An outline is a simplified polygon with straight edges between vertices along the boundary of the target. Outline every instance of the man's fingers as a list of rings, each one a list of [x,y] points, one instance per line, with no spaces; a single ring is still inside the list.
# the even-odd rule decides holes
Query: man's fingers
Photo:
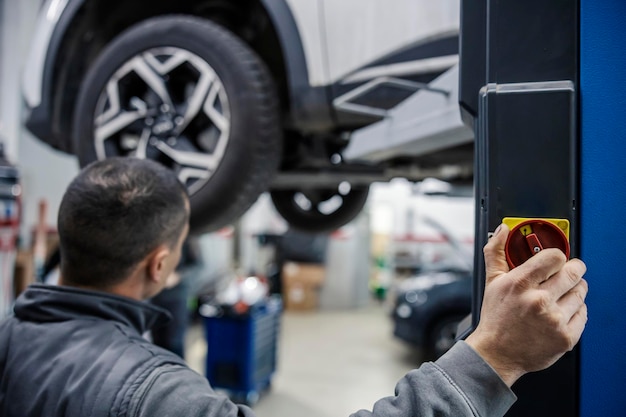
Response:
[[[553,294],[553,299],[558,300],[565,294],[580,283],[586,271],[586,265],[581,261],[577,259],[572,259],[566,263],[560,271],[539,285],[546,290]]]
[[[506,261],[505,248],[505,244],[509,233],[509,229],[505,224],[501,224],[496,230],[483,249],[484,253],[486,272],[486,282],[488,283],[498,276],[505,273],[509,272],[510,269]]]
[[[514,270],[517,276],[521,277],[531,285],[539,285],[547,280],[562,269],[566,262],[566,258],[563,252],[558,249],[553,248],[549,248],[543,250],[532,257]],[[571,288],[575,283],[570,286]]]
[[[568,324],[568,329],[571,336],[571,344],[572,348],[580,339],[585,328],[588,319],[587,312],[587,307],[584,303],[579,310],[574,314],[572,318]]]
[[[560,308],[568,323],[573,317],[585,304],[585,300],[588,290],[588,286],[586,280],[581,280],[579,283],[557,301],[557,304]]]

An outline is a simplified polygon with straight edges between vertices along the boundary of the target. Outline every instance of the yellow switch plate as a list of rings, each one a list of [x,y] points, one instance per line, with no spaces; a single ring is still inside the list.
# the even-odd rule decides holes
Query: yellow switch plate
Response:
[[[523,222],[530,220],[540,220],[551,223],[555,225],[564,232],[565,235],[569,242],[570,223],[568,219],[548,218],[529,218],[511,217],[507,217],[502,220],[502,223],[506,224],[509,228],[511,230],[516,226]],[[525,226],[520,229],[521,233],[525,235],[532,233],[531,227],[530,226]],[[527,227],[528,227],[528,230],[523,230]]]

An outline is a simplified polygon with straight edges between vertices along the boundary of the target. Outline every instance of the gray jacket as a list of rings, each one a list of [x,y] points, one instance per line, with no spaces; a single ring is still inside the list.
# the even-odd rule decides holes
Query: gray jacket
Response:
[[[34,284],[16,302],[15,315],[0,324],[0,415],[4,417],[159,417],[163,416],[210,417],[254,416],[252,410],[245,406],[233,404],[224,396],[214,392],[204,377],[191,370],[176,356],[147,342],[141,335],[164,317],[163,311],[151,305],[112,295],[66,287],[52,287]],[[492,369],[465,343],[459,342],[437,362],[424,364],[418,369],[410,372],[396,385],[396,396],[381,399],[374,406],[373,411],[360,410],[353,416],[407,417],[412,416],[502,416],[515,401],[515,397]]]

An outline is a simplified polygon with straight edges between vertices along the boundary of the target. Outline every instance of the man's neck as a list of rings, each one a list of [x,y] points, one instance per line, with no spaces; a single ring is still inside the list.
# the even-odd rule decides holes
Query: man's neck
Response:
[[[116,285],[108,287],[100,287],[81,285],[69,282],[68,282],[61,276],[59,280],[59,285],[68,286],[88,290],[108,293],[133,299],[139,301],[143,301],[146,297],[144,296],[145,292],[144,286],[136,282],[139,280],[129,278]]]

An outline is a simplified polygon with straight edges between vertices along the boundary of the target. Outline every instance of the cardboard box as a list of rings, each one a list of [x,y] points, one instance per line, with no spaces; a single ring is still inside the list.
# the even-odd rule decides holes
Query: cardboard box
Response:
[[[288,262],[284,264],[282,271],[283,297],[286,310],[313,310],[318,308],[319,302],[319,290],[324,281],[326,272],[323,265]]]
[[[302,263],[292,262],[287,262],[283,265],[282,274],[283,283],[294,283],[296,282],[308,285],[319,286],[323,284],[326,272],[324,266],[319,264]]]
[[[308,286],[301,283],[292,283],[284,286],[284,297],[286,310],[297,310],[301,311],[308,310],[314,310],[318,308],[319,304],[319,287]]]

